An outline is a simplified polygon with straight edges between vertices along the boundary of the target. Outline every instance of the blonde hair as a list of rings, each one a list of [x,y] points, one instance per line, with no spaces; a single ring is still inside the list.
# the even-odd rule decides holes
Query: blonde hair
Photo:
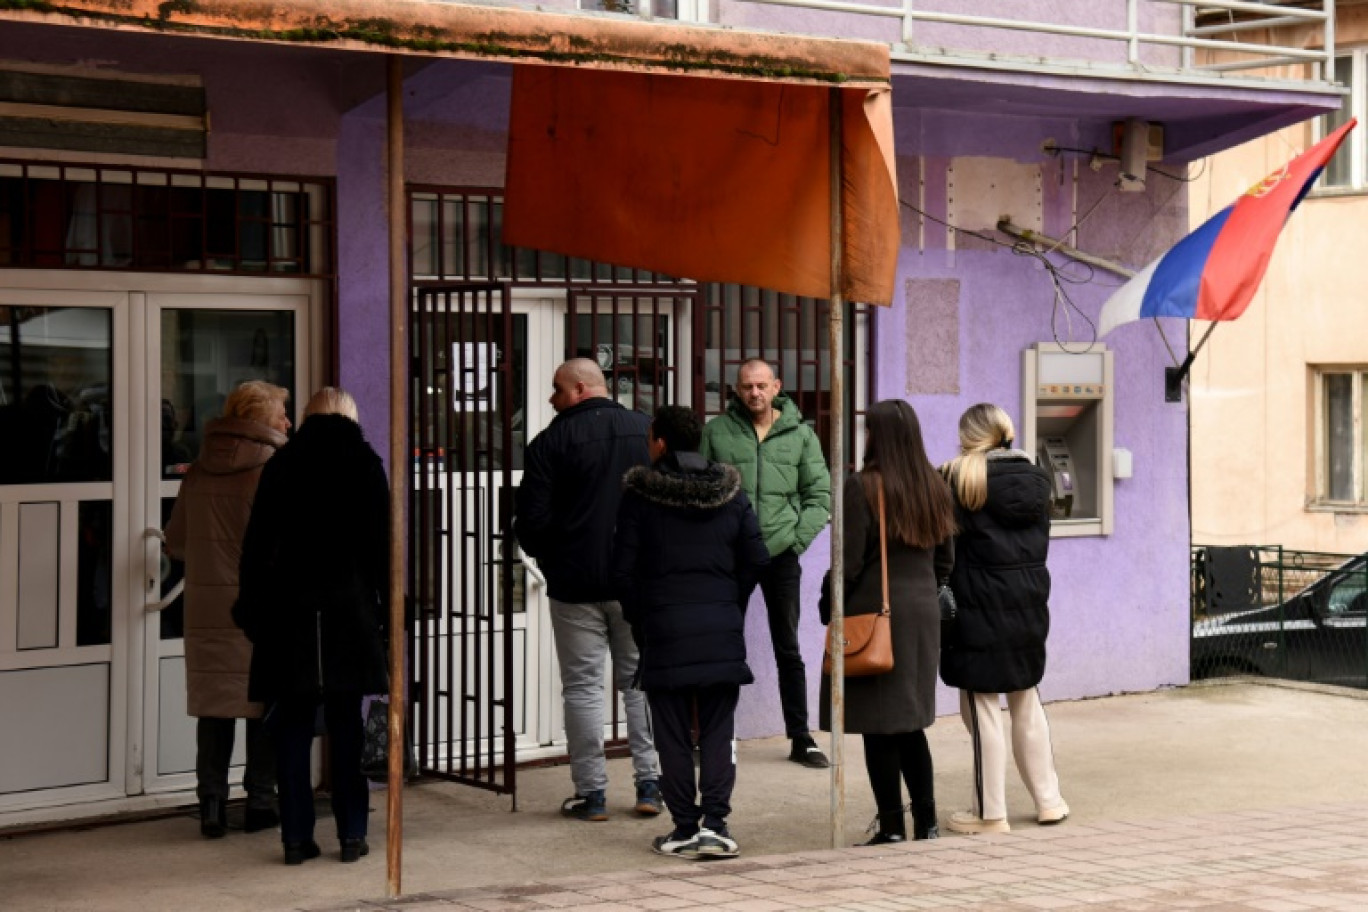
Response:
[[[224,404],[223,416],[248,420],[263,424],[270,424],[276,405],[283,407],[289,396],[289,390],[261,380],[249,380],[238,385],[227,397]]]
[[[356,403],[350,394],[339,388],[329,386],[318,390],[310,399],[305,409],[305,418],[318,414],[334,414],[341,415],[359,423],[359,415]]]
[[[958,500],[967,510],[974,511],[980,509],[987,501],[987,453],[994,449],[1010,447],[1016,436],[1010,416],[1001,408],[991,403],[978,403],[965,411],[959,422],[960,455],[941,468],[954,490]]]

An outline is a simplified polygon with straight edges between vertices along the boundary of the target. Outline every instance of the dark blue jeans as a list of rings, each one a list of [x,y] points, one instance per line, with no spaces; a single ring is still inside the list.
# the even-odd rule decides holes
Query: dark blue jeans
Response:
[[[315,821],[313,791],[310,773],[310,751],[314,737],[318,700],[304,699],[277,702],[271,713],[270,729],[276,745],[278,784],[282,837],[284,843],[302,843],[313,839]],[[339,840],[366,836],[369,795],[367,782],[360,770],[363,739],[362,694],[327,694],[321,700],[328,737],[328,756],[332,791],[331,805]]]
[[[809,734],[805,667],[798,639],[801,573],[798,555],[791,549],[773,557],[758,581],[765,603],[776,666],[780,698],[786,733],[789,739]]]

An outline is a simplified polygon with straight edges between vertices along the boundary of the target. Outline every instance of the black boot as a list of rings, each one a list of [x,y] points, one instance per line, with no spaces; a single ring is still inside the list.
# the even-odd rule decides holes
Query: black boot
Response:
[[[900,808],[892,812],[879,812],[876,817],[877,829],[872,838],[861,845],[870,846],[904,842],[906,838],[904,811]]]
[[[200,830],[203,837],[210,838],[220,838],[226,835],[227,827],[227,815],[225,802],[220,799],[205,799],[200,801]]]
[[[938,839],[939,833],[936,809],[934,804],[913,808],[913,840]]]

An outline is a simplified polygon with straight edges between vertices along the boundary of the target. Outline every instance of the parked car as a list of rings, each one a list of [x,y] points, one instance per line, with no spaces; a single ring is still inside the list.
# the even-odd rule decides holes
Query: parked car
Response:
[[[1247,674],[1368,689],[1368,554],[1362,554],[1316,574],[1318,578],[1281,600],[1256,599],[1254,605],[1227,611],[1195,598],[1191,645],[1191,678],[1198,679],[1237,674]],[[1296,578],[1287,565],[1275,568],[1279,578]]]

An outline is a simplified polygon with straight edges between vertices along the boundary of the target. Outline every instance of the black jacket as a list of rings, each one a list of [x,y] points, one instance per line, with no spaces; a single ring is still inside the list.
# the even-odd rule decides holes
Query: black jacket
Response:
[[[290,441],[263,468],[243,543],[238,600],[232,615],[254,645],[248,690],[251,699],[265,702],[330,693],[384,693],[388,687],[385,635],[389,598],[389,493],[382,463],[354,421],[340,415],[322,414],[308,417]]]
[[[942,641],[941,676],[947,685],[979,693],[1006,693],[1034,688],[1044,675],[1049,619],[1050,576],[1046,565],[1049,543],[1049,479],[1022,451],[1000,450],[989,453],[987,501],[981,509],[971,512],[956,502],[955,564],[949,581],[959,606],[953,634]]]
[[[601,396],[583,401],[557,414],[548,427],[535,437],[527,448],[525,471],[516,499],[515,534],[524,551],[536,560],[547,580],[549,596],[559,601],[576,603],[612,600],[613,596],[610,565],[614,527],[621,497],[623,475],[630,467],[648,465],[647,434],[651,419]]]
[[[618,517],[613,566],[616,595],[638,641],[640,683],[643,690],[671,690],[719,684],[748,684],[754,680],[746,661],[743,593],[748,593],[770,558],[755,513],[741,487],[740,474],[732,467],[706,461],[696,453],[671,454],[655,466],[630,469],[623,480],[625,491]]]

